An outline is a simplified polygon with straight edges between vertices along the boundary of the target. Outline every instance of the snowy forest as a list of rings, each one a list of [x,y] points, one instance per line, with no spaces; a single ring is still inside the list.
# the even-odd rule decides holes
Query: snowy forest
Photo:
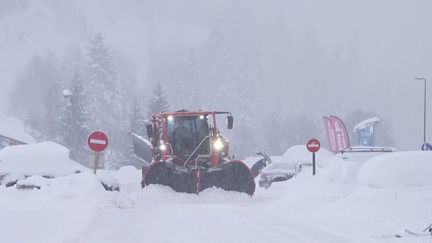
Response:
[[[348,19],[348,23],[335,30],[329,22],[326,34],[316,30],[318,16],[297,18],[292,6],[309,9],[308,4],[277,1],[264,7],[259,1],[237,1],[220,1],[203,4],[198,1],[170,1],[170,5],[146,1],[104,1],[104,5],[96,1],[22,1],[0,0],[0,81],[6,93],[1,101],[7,105],[3,113],[22,119],[37,139],[54,141],[69,147],[73,159],[84,163],[88,155],[86,140],[89,132],[96,129],[106,131],[110,139],[110,146],[107,157],[110,167],[117,168],[126,164],[140,165],[133,155],[129,130],[145,135],[144,124],[152,112],[183,109],[192,110],[230,110],[235,118],[234,130],[227,132],[234,153],[241,157],[250,156],[260,150],[273,154],[282,154],[289,146],[305,143],[309,137],[325,138],[322,116],[336,115],[345,120],[353,142],[352,128],[360,121],[375,116],[383,118],[377,128],[377,145],[390,146],[413,146],[394,135],[408,122],[398,122],[404,115],[387,108],[388,104],[421,104],[419,100],[402,102],[397,97],[417,97],[394,92],[392,81],[398,74],[397,67],[406,61],[397,58],[390,64],[383,62],[393,58],[385,53],[393,51],[389,46],[381,55],[369,56],[363,52],[367,47],[370,53],[381,48],[386,39],[376,45],[363,46],[358,43],[364,36],[346,35],[343,31],[356,24],[363,16],[348,17],[351,12],[341,13],[334,20]],[[364,27],[364,34],[375,34],[379,40],[379,27],[369,28],[373,19],[383,26],[395,27],[398,23],[380,22],[378,11],[369,13],[366,6],[358,5],[359,9],[371,15]],[[397,8],[388,10],[390,18],[398,16],[404,4],[395,4]],[[419,66],[411,66],[412,73],[403,73],[399,79],[412,79]],[[365,59],[375,57],[383,63],[365,65]],[[407,29],[421,20],[416,19],[400,27]],[[404,92],[417,92],[415,84],[411,84]],[[169,5],[160,16],[154,13]],[[382,2],[376,9],[385,9],[386,5]],[[328,10],[335,2],[322,7]],[[391,47],[398,49],[396,40]],[[15,28],[8,27],[15,22]]]

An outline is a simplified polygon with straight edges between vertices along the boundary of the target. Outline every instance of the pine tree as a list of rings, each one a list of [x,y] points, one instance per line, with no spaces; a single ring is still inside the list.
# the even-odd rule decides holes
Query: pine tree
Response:
[[[151,115],[151,114],[160,112],[165,111],[166,111],[170,108],[166,99],[165,93],[162,86],[159,84],[157,84],[155,88],[153,90],[153,96],[150,100],[148,106],[148,117],[152,116]]]
[[[137,97],[134,97],[130,113],[130,127],[131,131],[139,134],[143,134],[145,131],[145,119],[144,114],[142,110],[142,106],[140,101],[139,101]]]
[[[59,141],[60,126],[58,118],[62,108],[61,95],[64,77],[60,71],[58,59],[54,53],[50,52],[42,56],[35,55],[31,58],[24,71],[18,77],[14,91],[11,96],[10,109],[11,114],[21,119],[30,126],[35,137],[42,140],[46,140]]]
[[[106,121],[104,115],[108,115],[111,117],[118,115],[120,112],[121,96],[119,83],[116,70],[113,59],[113,54],[109,46],[104,43],[104,38],[101,33],[97,33],[90,41],[87,54],[86,73],[88,81],[87,91],[89,94],[89,110],[93,116],[91,120],[94,126],[102,126]]]
[[[86,111],[86,99],[84,91],[84,85],[82,77],[79,71],[75,69],[70,85],[70,94],[64,93],[66,100],[62,114],[60,118],[62,126],[62,144],[70,149],[70,157],[74,160],[83,163],[86,161],[87,157],[86,138],[88,134],[88,130],[86,126],[86,123],[88,119],[88,114]]]
[[[45,93],[43,100],[44,105],[45,109],[45,116],[42,121],[42,126],[40,130],[44,135],[45,139],[57,142],[60,142],[61,138],[60,136],[61,132],[61,124],[59,119],[61,112],[63,108],[61,100],[61,91],[62,84],[59,80],[54,80],[51,86]]]
[[[204,92],[200,78],[199,69],[199,57],[197,48],[193,47],[194,48],[189,49],[188,53],[184,60],[183,66],[175,80],[174,88],[175,88],[172,101],[171,102],[175,109],[203,109],[203,102],[205,99],[203,98]]]
[[[113,53],[110,48],[105,42],[101,33],[97,33],[90,41],[87,51],[86,73],[87,83],[86,87],[87,109],[89,113],[89,128],[92,130],[102,130],[107,133],[110,140],[110,144],[106,153],[107,167],[116,168],[127,162],[127,144],[130,139],[127,132],[128,128],[128,121],[123,117],[127,117],[127,113],[123,103],[124,96],[114,63]]]
[[[146,127],[145,129],[146,124],[144,114],[142,108],[142,103],[136,96],[133,98],[132,105],[130,111],[129,117],[130,127],[130,131],[142,136],[146,133]],[[136,156],[135,156],[133,144],[129,142],[128,145],[128,164],[130,164],[134,166],[139,169],[140,169],[144,166],[144,162]]]

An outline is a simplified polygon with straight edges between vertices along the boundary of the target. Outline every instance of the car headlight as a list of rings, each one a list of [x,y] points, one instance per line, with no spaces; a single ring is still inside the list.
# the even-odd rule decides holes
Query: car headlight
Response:
[[[217,138],[213,145],[215,150],[219,151],[223,149],[224,148],[224,144],[221,138]]]

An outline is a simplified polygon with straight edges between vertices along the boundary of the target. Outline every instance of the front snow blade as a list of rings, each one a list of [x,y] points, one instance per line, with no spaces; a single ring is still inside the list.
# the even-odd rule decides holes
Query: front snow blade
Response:
[[[201,190],[204,190],[208,188],[215,187],[223,189],[227,191],[234,191],[246,193],[251,196],[254,194],[255,188],[255,182],[250,170],[243,162],[239,161],[233,161],[231,162],[225,163],[213,168],[208,169],[205,173],[201,180]]]
[[[172,163],[166,162],[156,162],[151,165],[147,170],[144,176],[143,185],[148,185],[153,184],[169,186],[170,187],[177,192],[196,193],[196,183],[195,178],[192,173],[189,173],[186,168],[178,166]]]
[[[232,161],[206,170],[190,172],[187,168],[183,167],[167,162],[158,162],[154,163],[146,170],[142,184],[144,186],[152,184],[163,185],[170,187],[177,192],[197,193],[208,188],[215,187],[228,191],[235,191],[245,193],[252,196],[255,190],[255,182],[250,170],[242,161]]]

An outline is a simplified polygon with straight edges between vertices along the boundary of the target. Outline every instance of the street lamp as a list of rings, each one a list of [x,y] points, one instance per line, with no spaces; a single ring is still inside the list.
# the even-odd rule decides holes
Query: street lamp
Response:
[[[70,99],[73,95],[73,94],[70,90],[66,89],[62,91],[62,93],[65,99]]]
[[[426,78],[420,77],[415,77],[416,80],[423,80],[424,82],[424,130],[423,143],[426,143]]]
[[[75,119],[76,116],[75,111],[76,111],[75,107],[74,96],[73,92],[67,89],[66,89],[62,91],[62,92],[64,99],[67,99],[69,103],[68,105],[70,105],[70,112],[71,118],[70,116],[71,122],[71,128],[74,135],[73,135],[75,139],[73,141],[74,144],[73,145],[72,144],[74,153],[78,150],[79,144],[79,140],[78,131]]]

